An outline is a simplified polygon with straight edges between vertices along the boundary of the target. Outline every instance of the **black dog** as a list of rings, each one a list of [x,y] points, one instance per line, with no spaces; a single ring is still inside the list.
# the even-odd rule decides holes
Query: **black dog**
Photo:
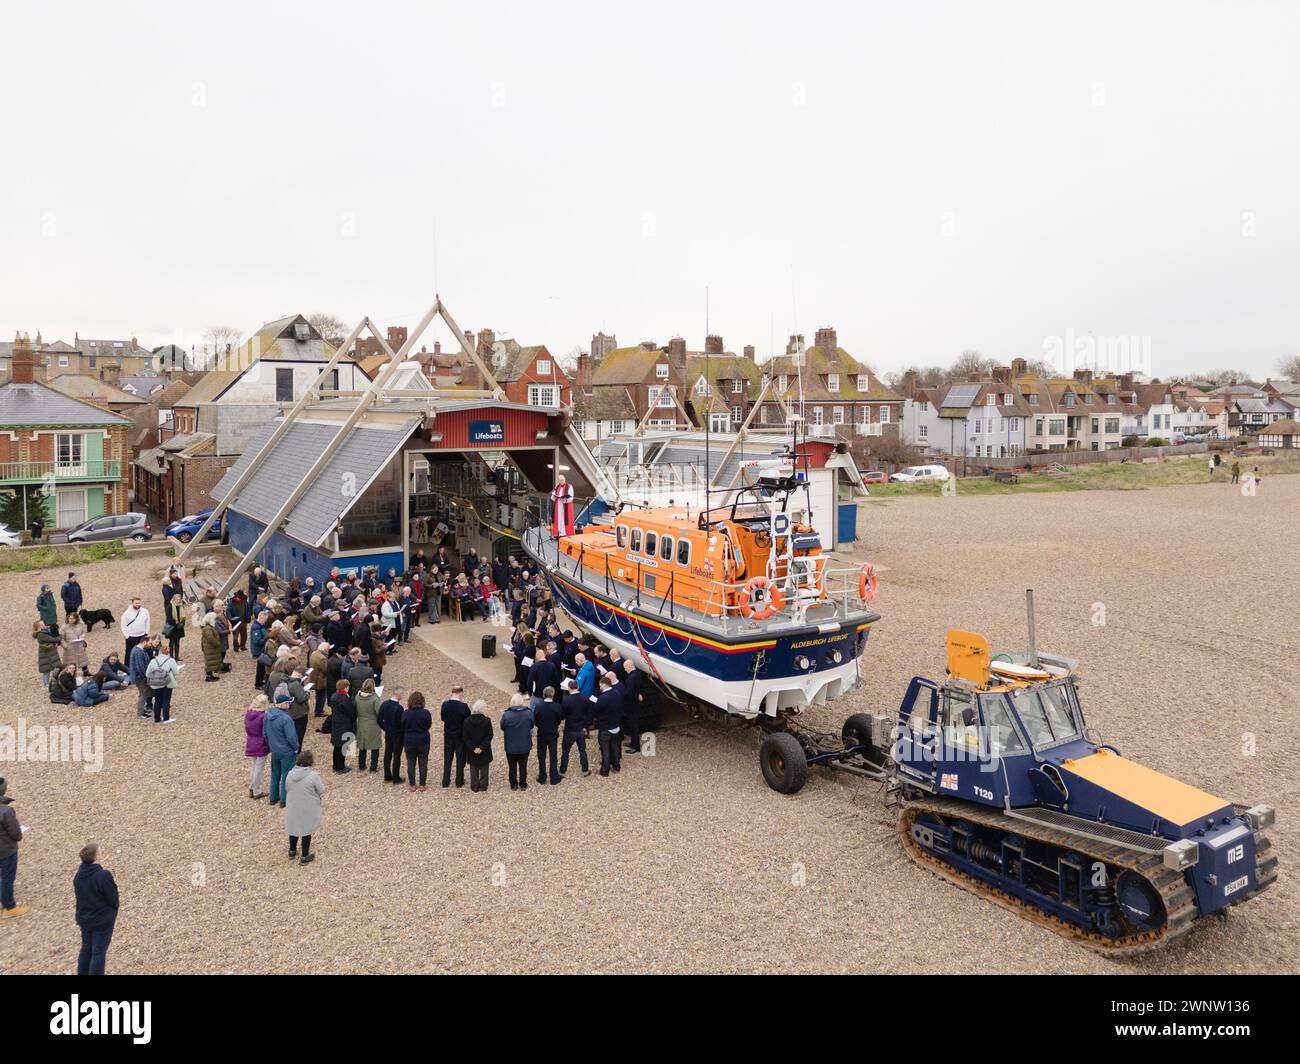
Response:
[[[106,628],[111,628],[115,622],[115,618],[110,610],[106,609],[91,610],[81,609],[79,613],[82,620],[87,626],[87,631],[91,631],[96,623],[103,623]]]

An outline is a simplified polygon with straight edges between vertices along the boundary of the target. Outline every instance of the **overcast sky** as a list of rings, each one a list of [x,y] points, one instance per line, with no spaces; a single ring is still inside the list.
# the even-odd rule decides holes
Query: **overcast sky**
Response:
[[[763,357],[790,334],[835,325],[842,346],[880,371],[949,361],[969,347],[995,358],[1038,357],[1079,337],[1139,336],[1157,376],[1227,365],[1261,375],[1300,350],[1300,105],[1296,75],[1300,3],[1285,3],[754,3],[317,3],[6,4],[1,14],[0,331],[193,343],[216,322],[244,330],[293,311],[412,325],[439,291],[464,328],[487,327],[562,354],[603,328],[624,343],[682,335],[700,348],[707,324],[735,350],[751,342]]]

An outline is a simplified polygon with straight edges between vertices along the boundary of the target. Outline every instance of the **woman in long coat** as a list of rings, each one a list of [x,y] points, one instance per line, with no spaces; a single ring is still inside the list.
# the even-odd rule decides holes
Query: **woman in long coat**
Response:
[[[43,685],[48,688],[51,680],[60,672],[62,665],[59,650],[59,637],[53,634],[41,620],[34,623],[32,636],[38,643],[38,670],[41,675]]]
[[[208,613],[203,618],[201,625],[201,642],[205,671],[205,681],[214,683],[218,678],[216,674],[221,670],[222,660],[221,639],[216,627],[216,614]]]
[[[87,629],[77,613],[68,613],[61,634],[61,639],[63,646],[63,660],[65,665],[73,665],[80,669],[85,676],[90,675],[86,642]]]
[[[289,855],[291,859],[298,855],[298,842],[302,843],[300,863],[306,865],[315,859],[315,854],[311,853],[312,836],[319,831],[321,824],[321,800],[325,792],[325,787],[319,773],[313,768],[314,756],[310,750],[304,750],[298,755],[296,765],[285,778],[285,826],[289,839]]]
[[[369,751],[369,772],[376,772],[378,768],[378,760],[382,739],[382,733],[378,720],[380,700],[376,693],[374,679],[365,679],[354,700],[356,709],[356,736],[359,760],[358,767],[360,771],[366,771],[366,755]]]

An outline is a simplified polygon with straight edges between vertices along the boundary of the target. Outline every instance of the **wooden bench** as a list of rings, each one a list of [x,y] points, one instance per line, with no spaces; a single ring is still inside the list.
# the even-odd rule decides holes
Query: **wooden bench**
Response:
[[[996,471],[993,478],[995,482],[1014,483],[1018,483],[1019,478],[1017,473],[1013,471]]]

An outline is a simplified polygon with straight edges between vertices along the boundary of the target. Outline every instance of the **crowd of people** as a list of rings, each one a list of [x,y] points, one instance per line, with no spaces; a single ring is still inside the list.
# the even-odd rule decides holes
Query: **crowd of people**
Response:
[[[305,865],[315,860],[311,839],[320,829],[325,785],[305,738],[313,716],[330,739],[333,774],[371,773],[412,792],[426,792],[435,719],[422,692],[384,688],[383,671],[424,620],[491,621],[511,628],[510,647],[518,689],[495,728],[484,700],[467,703],[461,685],[451,686],[438,711],[442,735],[441,786],[487,791],[498,727],[512,791],[529,789],[531,751],[537,746],[537,784],[556,786],[566,778],[574,749],[582,775],[592,775],[587,743],[594,731],[603,777],[620,771],[623,754],[640,752],[640,719],[648,693],[634,664],[590,638],[564,629],[544,577],[512,558],[483,560],[472,550],[454,560],[444,546],[427,557],[419,546],[404,574],[332,570],[322,588],[310,576],[272,594],[270,575],[258,565],[226,600],[210,586],[188,604],[180,571],[172,566],[162,581],[163,623],[158,628],[141,598],[134,596],[120,618],[121,653],[113,647],[92,667],[86,620],[114,623],[108,610],[85,612],[83,591],[73,571],[60,589],[63,623],[52,589],[41,584],[34,627],[38,670],[52,702],[91,707],[108,700],[112,692],[135,688],[137,718],[171,724],[187,625],[198,630],[205,683],[218,683],[232,671],[231,654],[247,652],[253,660],[255,693],[244,713],[244,753],[249,763],[248,796],[283,811],[289,856]],[[115,884],[90,844],[83,852],[75,886],[83,938],[79,972],[102,973],[118,904]],[[0,779],[0,909],[5,917],[26,912],[14,899],[19,830]]]

